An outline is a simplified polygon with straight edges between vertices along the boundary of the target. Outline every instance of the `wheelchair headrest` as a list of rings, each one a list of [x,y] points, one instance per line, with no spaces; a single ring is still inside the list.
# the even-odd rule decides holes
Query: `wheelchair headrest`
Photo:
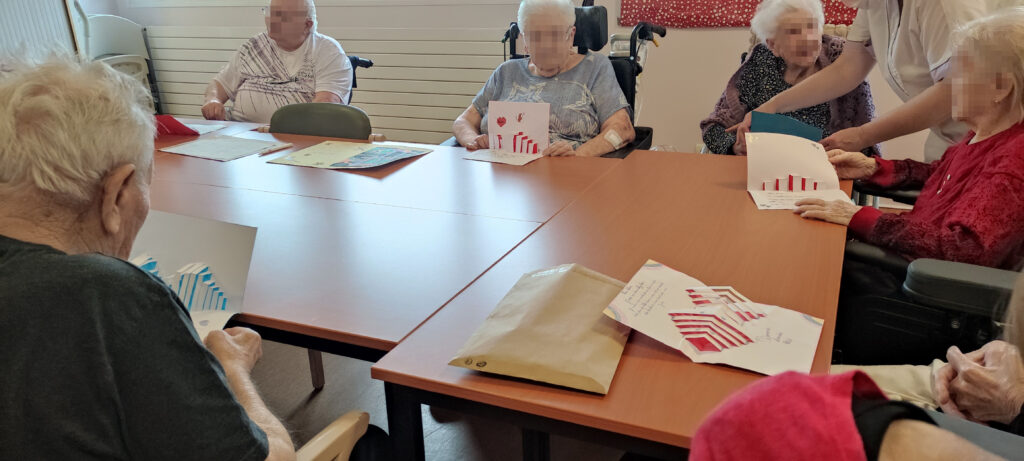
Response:
[[[576,17],[576,30],[574,46],[595,51],[603,49],[608,40],[608,28],[607,9],[603,6],[575,7]]]

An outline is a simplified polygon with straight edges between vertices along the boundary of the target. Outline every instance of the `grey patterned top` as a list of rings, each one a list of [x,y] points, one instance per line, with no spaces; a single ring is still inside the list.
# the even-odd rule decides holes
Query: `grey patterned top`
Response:
[[[481,133],[487,133],[487,109],[489,101],[534,102],[545,102],[551,104],[551,114],[549,131],[551,144],[557,141],[567,141],[576,148],[598,135],[602,124],[616,112],[629,106],[616,78],[610,62],[604,55],[589,52],[577,66],[553,77],[540,77],[529,72],[529,59],[516,59],[502,63],[493,73],[472,103],[483,118],[481,125]]]

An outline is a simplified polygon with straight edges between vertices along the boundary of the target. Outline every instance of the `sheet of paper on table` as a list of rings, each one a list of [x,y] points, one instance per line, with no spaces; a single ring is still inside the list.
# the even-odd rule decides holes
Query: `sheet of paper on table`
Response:
[[[190,314],[201,339],[211,330],[223,328],[231,316],[241,311],[257,229],[252,227],[162,212],[154,210],[150,212],[135,241],[130,262],[164,281],[179,298]]]
[[[523,154],[510,152],[506,152],[489,149],[482,149],[470,152],[463,156],[464,159],[474,160],[495,163],[499,163],[518,166],[523,166],[542,157],[541,155],[533,154]]]
[[[521,166],[529,163],[528,157],[539,158],[549,144],[550,103],[538,103],[491,101],[488,106],[487,125],[489,149],[471,153],[463,158],[474,160],[508,164]]]
[[[768,375],[773,375],[789,371],[809,372],[813,361],[823,326],[821,319],[780,307],[752,302],[731,287],[708,287],[698,280],[655,261],[648,260],[604,312],[610,317],[660,342],[681,352],[695,362],[728,365]]]
[[[271,161],[269,163],[329,169],[358,169],[382,166],[403,159],[426,154],[432,151],[431,149],[419,148],[393,144],[382,145],[341,141],[325,141]]]
[[[184,125],[196,131],[201,135],[222,129],[226,127],[226,125],[220,124],[206,124],[184,123]]]
[[[807,198],[815,198],[827,200],[851,200],[840,188],[838,176],[821,144],[795,136],[773,133],[746,133],[747,153],[748,191],[759,210],[793,210],[797,201]]]
[[[160,149],[161,151],[171,153],[219,161],[228,161],[256,154],[264,154],[291,147],[293,144],[274,141],[268,141],[227,136],[214,136],[200,139]]]

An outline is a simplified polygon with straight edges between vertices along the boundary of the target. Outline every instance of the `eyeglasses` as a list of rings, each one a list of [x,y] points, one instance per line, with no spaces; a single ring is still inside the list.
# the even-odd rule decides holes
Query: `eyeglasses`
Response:
[[[306,13],[299,11],[273,11],[268,7],[261,7],[260,10],[264,17],[278,19],[284,21],[300,19],[305,19],[307,15]]]
[[[545,42],[568,41],[572,29],[572,25],[563,32],[557,31],[532,31],[528,32],[524,31],[523,34],[525,38],[528,42]]]

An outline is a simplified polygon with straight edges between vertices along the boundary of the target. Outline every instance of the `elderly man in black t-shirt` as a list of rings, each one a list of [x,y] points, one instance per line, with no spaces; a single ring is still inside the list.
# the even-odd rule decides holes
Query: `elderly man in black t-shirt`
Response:
[[[239,460],[294,459],[294,449],[286,430],[264,405],[250,379],[250,371],[261,355],[259,335],[246,328],[212,332],[203,346],[179,300],[162,282],[118,258],[126,258],[149,209],[154,122],[145,109],[148,96],[141,84],[103,64],[54,59],[36,68],[7,64],[0,74],[0,459],[52,459]]]

